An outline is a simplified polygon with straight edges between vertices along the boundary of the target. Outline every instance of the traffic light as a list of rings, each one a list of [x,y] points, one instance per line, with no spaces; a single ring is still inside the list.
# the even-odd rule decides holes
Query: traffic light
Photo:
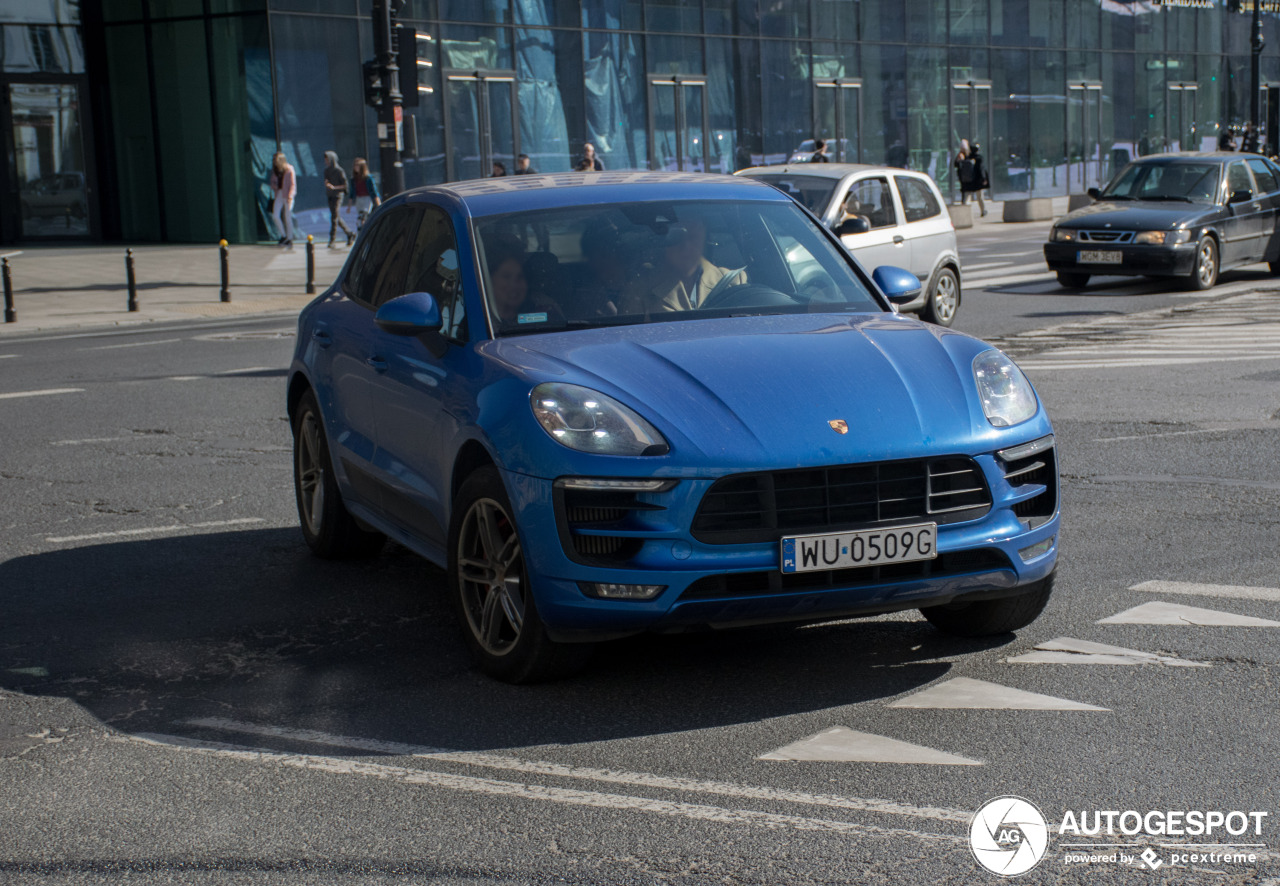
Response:
[[[432,92],[431,87],[419,85],[419,73],[422,68],[431,68],[431,62],[419,56],[419,42],[428,42],[432,39],[429,34],[419,32],[412,25],[400,25],[397,29],[397,65],[399,72],[399,85],[402,98],[402,105],[407,108],[417,107],[419,103],[419,94]]]
[[[382,105],[384,92],[381,67],[376,58],[363,62],[363,83],[364,101],[367,106],[377,108]]]

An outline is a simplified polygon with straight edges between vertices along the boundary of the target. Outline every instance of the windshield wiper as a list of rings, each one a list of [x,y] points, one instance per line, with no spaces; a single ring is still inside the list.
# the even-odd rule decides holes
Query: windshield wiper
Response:
[[[1137,199],[1144,201],[1177,201],[1189,203],[1195,202],[1191,198],[1184,196],[1164,195],[1166,196],[1143,196]]]
[[[1116,194],[1104,195],[1101,197],[1101,201],[1118,200],[1134,200],[1132,196]]]

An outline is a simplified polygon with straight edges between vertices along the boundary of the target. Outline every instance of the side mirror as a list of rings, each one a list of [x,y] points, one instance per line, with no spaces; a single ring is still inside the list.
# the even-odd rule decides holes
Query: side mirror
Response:
[[[1253,192],[1248,189],[1232,191],[1227,203],[1231,205],[1248,202],[1253,199]]]
[[[862,216],[854,216],[840,222],[836,227],[835,232],[838,236],[867,233],[871,228],[869,220]]]
[[[892,266],[880,266],[872,274],[874,282],[891,302],[897,305],[903,305],[909,303],[919,296],[922,290],[922,285],[919,279],[904,269]]]
[[[412,336],[439,329],[442,323],[439,307],[434,297],[426,292],[416,292],[404,295],[386,302],[377,309],[374,319],[376,324],[383,330],[395,335]]]
[[[1089,187],[1086,192],[1089,197],[1095,201],[1100,200],[1102,196],[1100,189],[1096,187]]]

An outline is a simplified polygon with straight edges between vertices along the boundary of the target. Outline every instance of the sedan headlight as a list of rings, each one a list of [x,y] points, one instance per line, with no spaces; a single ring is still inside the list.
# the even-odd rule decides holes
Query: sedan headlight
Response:
[[[1190,232],[1186,230],[1178,230],[1174,231],[1146,231],[1137,233],[1134,237],[1132,242],[1136,244],[1163,245],[1175,245],[1187,242],[1190,237]]]
[[[655,428],[631,409],[610,397],[585,387],[562,383],[544,383],[536,386],[531,393],[531,406],[539,424],[556,440],[570,449],[597,454],[629,456],[666,454],[669,450],[667,442]]]
[[[1051,240],[1054,242],[1074,242],[1077,238],[1077,234],[1076,230],[1060,228],[1055,226],[1051,232]]]
[[[987,419],[994,427],[1009,427],[1030,419],[1037,412],[1037,400],[1029,382],[1015,364],[1002,352],[992,349],[980,353],[971,364],[978,393]]]

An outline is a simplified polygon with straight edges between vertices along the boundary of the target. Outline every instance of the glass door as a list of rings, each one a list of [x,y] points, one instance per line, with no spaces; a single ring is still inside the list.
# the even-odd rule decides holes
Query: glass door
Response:
[[[1102,83],[1086,81],[1068,85],[1066,122],[1068,167],[1068,194],[1085,194],[1089,187],[1100,186],[1109,179],[1108,158],[1103,156],[1102,129]]]
[[[72,84],[34,83],[9,85],[10,126],[16,176],[17,205],[21,237],[89,237],[96,206],[86,173],[84,135],[79,86]]]
[[[508,71],[486,72],[469,72],[445,71],[446,126],[445,130],[447,179],[451,181],[490,177],[493,173],[494,163],[501,163],[509,176],[514,173],[514,161],[519,151],[514,74]]]
[[[1171,152],[1186,150],[1198,150],[1199,146],[1195,142],[1196,101],[1198,92],[1198,84],[1193,82],[1176,82],[1168,84],[1168,100],[1166,104],[1166,129],[1165,150]]]
[[[947,169],[948,195],[954,200],[959,190],[959,183],[954,179],[952,164],[962,139],[981,146],[989,178],[993,178],[993,159],[988,152],[992,147],[989,137],[992,130],[992,120],[991,81],[968,80],[952,82],[950,112],[953,143]]]
[[[717,151],[711,145],[708,135],[706,82],[703,77],[673,76],[650,77],[649,133],[650,137],[650,168],[655,170],[709,172],[718,160]]]
[[[828,155],[833,162],[861,163],[861,80],[838,78],[815,81],[815,117],[814,134],[828,141]]]

